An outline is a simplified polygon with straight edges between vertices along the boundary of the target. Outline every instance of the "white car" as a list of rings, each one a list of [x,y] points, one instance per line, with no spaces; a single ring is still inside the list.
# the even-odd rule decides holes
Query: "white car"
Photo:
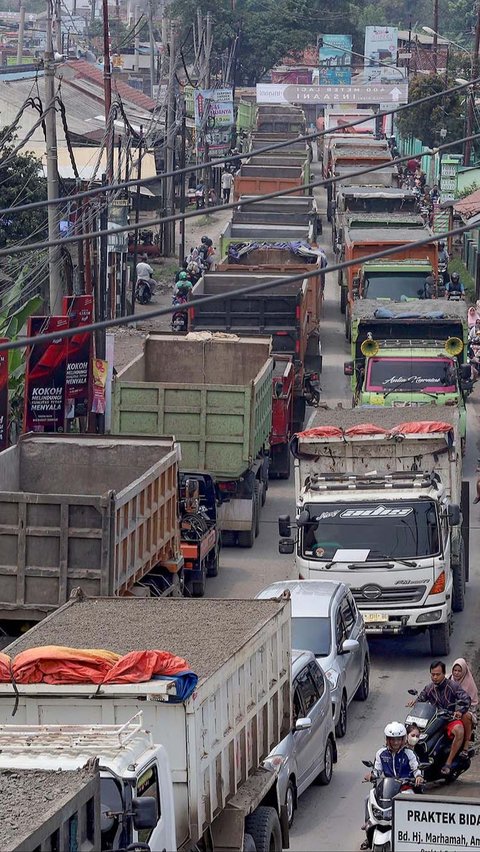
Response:
[[[293,721],[292,729],[272,751],[264,762],[265,765],[278,770],[278,784],[280,800],[286,804],[289,826],[292,825],[299,796],[315,781],[322,785],[329,785],[332,776],[333,766],[337,759],[337,750],[334,732],[334,724],[331,709],[331,692],[329,683],[313,653],[308,651],[292,650],[292,683]]]
[[[340,738],[345,735],[347,728],[347,709],[352,699],[365,701],[369,693],[369,679],[370,665],[368,647],[363,618],[356,605],[352,594],[346,584],[321,580],[277,581],[255,596],[264,599],[279,597],[285,590],[290,590],[292,611],[292,647],[312,650],[330,683],[336,736]]]

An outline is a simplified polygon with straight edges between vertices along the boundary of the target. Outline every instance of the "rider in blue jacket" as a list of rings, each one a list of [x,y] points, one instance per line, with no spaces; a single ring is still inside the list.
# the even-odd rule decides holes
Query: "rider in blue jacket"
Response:
[[[381,775],[385,777],[406,778],[415,777],[415,784],[421,784],[423,780],[416,755],[407,745],[407,734],[405,726],[398,722],[392,722],[385,727],[386,746],[377,751],[375,759],[373,772],[369,775],[368,780],[372,780]]]

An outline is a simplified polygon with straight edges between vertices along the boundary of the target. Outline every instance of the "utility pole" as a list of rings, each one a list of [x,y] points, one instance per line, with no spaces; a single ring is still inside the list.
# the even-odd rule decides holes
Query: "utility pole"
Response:
[[[149,13],[148,20],[149,33],[150,51],[150,91],[152,99],[154,98],[154,88],[156,79],[155,68],[156,70],[155,61],[155,46],[153,24],[154,11],[153,10],[153,0],[149,0],[148,9]]]
[[[52,32],[52,15],[51,0],[47,1],[47,16],[46,47],[44,58],[45,97],[47,110],[45,120],[47,165],[47,197],[50,202],[59,197],[59,185],[57,151],[56,116],[55,103],[55,77]],[[49,246],[49,291],[50,313],[54,315],[61,312],[63,292],[61,272],[61,251],[60,246]],[[48,237],[50,242],[60,239],[59,214],[57,205],[49,203],[48,208]]]
[[[134,70],[138,72],[139,70],[140,41],[140,31],[139,22],[142,15],[140,6],[136,4],[135,9],[135,27],[134,50]]]
[[[438,0],[433,0],[433,40],[432,49],[433,57],[434,73],[437,74],[438,62],[438,38],[439,16],[439,5]]]
[[[169,39],[169,69],[167,91],[167,104],[165,134],[165,156],[164,160],[166,173],[173,173],[176,130],[175,123],[176,119],[175,112],[175,68],[176,64],[175,47],[175,26],[171,21]],[[164,179],[165,187],[165,200],[166,216],[173,215],[175,211],[174,177],[172,176]],[[169,256],[175,252],[175,222],[167,222],[165,226],[165,236],[164,255]]]
[[[184,171],[186,164],[186,103],[183,96],[181,110],[181,139],[180,168],[181,172],[179,189],[180,197],[180,213],[185,214],[185,187],[186,181]],[[185,218],[180,218],[180,235],[179,258],[179,267],[182,268],[186,253],[185,226]]]
[[[16,61],[18,66],[22,64],[24,40],[25,11],[25,6],[23,2],[21,2],[20,7],[20,14],[18,36],[17,57]]]
[[[471,60],[471,80],[476,79],[479,75],[480,28],[480,0],[476,1],[476,17],[475,32],[474,47]],[[467,110],[466,137],[471,136],[473,132],[475,108],[475,92],[476,86],[473,84],[468,94]],[[472,140],[467,140],[464,145],[464,149],[463,166],[470,166],[472,146]]]
[[[136,278],[136,270],[138,259],[138,239],[139,233],[137,227],[134,232],[133,272],[132,277],[132,288],[131,313],[133,316],[135,312]],[[138,148],[137,170],[136,179],[140,182],[142,173],[142,150],[144,141],[143,138],[143,126],[140,124],[140,134]],[[138,183],[136,187],[135,202],[135,224],[138,225],[140,216],[140,205],[141,185]]]

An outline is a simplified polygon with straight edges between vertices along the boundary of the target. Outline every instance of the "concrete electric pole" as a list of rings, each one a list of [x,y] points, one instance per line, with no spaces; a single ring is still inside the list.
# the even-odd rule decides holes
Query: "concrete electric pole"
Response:
[[[57,151],[56,115],[55,104],[55,81],[54,58],[52,36],[52,15],[51,0],[47,0],[47,15],[46,48],[44,56],[44,69],[46,112],[45,120],[47,165],[47,197],[49,201],[59,197],[59,185]],[[61,251],[60,246],[49,246],[49,291],[50,313],[54,315],[61,312],[62,306],[63,289],[61,271]],[[48,204],[48,235],[49,241],[60,240],[59,212],[57,205]]]

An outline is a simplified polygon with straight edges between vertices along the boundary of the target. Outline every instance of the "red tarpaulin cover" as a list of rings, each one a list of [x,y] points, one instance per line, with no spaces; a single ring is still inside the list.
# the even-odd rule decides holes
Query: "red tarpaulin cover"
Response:
[[[453,429],[452,425],[442,421],[407,421],[388,430],[371,423],[358,424],[343,431],[340,427],[329,426],[317,427],[296,434],[298,438],[324,438],[350,436],[375,435],[417,434],[426,434],[440,432],[449,432]]]
[[[61,646],[45,646],[29,649],[22,652],[12,659],[10,671],[10,658],[4,654],[0,654],[0,682],[9,682],[13,679],[17,684],[39,683],[62,684],[90,683],[94,684],[119,683],[136,683],[150,681],[155,675],[172,676],[189,671],[189,665],[184,659],[165,651],[157,650],[131,651],[124,656],[100,649],[78,649]]]

